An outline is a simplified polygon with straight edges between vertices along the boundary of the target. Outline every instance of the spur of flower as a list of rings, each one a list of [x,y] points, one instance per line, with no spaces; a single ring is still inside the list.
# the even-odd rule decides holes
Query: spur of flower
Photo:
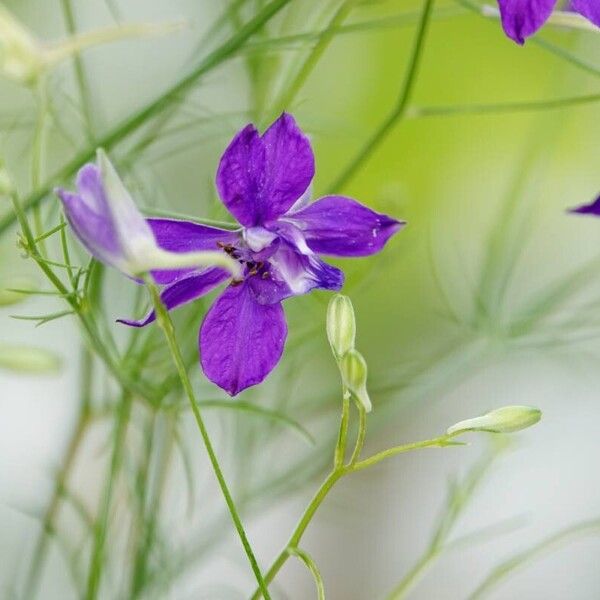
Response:
[[[200,328],[199,343],[201,365],[207,378],[233,396],[250,386],[260,383],[275,367],[282,354],[287,334],[287,327],[282,302],[286,298],[305,294],[314,289],[340,290],[344,281],[343,271],[321,260],[320,255],[359,257],[377,253],[404,223],[372,210],[350,198],[331,195],[309,203],[309,187],[316,171],[311,144],[291,115],[283,113],[261,136],[253,125],[248,125],[235,136],[223,154],[217,170],[216,183],[221,200],[240,226],[234,230],[225,230],[185,220],[150,218],[146,222],[158,247],[172,255],[218,251],[223,258],[234,261],[240,272],[231,279],[231,273],[220,265],[198,268],[155,269],[151,272],[156,283],[163,286],[160,297],[166,308],[170,310],[201,297],[225,282],[230,282],[208,311]],[[152,311],[142,320],[119,320],[127,325],[141,327],[156,320]],[[79,227],[70,219],[76,234]]]
[[[557,0],[498,0],[503,28],[507,36],[522,45],[526,38],[537,32],[551,16],[557,4]],[[572,0],[568,5],[569,11],[580,15],[600,28],[600,0]]]
[[[570,212],[580,214],[590,214],[595,216],[600,217],[600,195],[595,200],[588,204],[582,205],[570,210]]]

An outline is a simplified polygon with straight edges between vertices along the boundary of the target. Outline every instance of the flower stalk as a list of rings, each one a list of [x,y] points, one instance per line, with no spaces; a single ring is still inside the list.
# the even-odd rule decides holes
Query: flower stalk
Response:
[[[259,586],[261,594],[266,600],[270,599],[267,584],[263,578],[255,556],[225,479],[215,452],[207,429],[204,423],[183,358],[176,339],[173,323],[168,312],[162,303],[159,292],[153,282],[146,278],[146,284],[150,293],[156,316],[157,323],[163,332],[185,393],[188,399],[215,475],[223,495],[233,522]]]

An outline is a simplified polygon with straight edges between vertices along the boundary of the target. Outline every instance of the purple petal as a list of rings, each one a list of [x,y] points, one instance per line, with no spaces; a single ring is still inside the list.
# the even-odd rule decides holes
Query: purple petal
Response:
[[[288,226],[298,234],[294,241],[289,234],[287,239],[282,238],[276,250],[270,258],[267,264],[268,276],[264,277],[260,274],[249,277],[247,281],[258,302],[262,304],[273,304],[291,296],[303,295],[316,288],[338,291],[342,288],[344,281],[344,275],[341,270],[324,262],[307,247],[300,232],[292,225]]]
[[[232,396],[247,388],[264,380],[278,362],[283,351],[287,330],[283,308],[280,304],[261,305],[256,302],[247,284],[233,286],[229,286],[210,308],[201,327],[199,341],[202,368],[209,379]]]
[[[405,223],[374,211],[352,199],[339,196],[329,196],[316,201],[300,211],[286,215],[285,221],[293,222],[302,232],[310,249],[319,254],[347,257],[369,256],[382,250],[389,238],[401,229]]]
[[[268,129],[262,137],[266,151],[266,168],[267,172],[265,180],[266,187],[262,217],[263,221],[276,218],[289,210],[295,202],[299,200],[309,187],[315,172],[314,156],[309,140],[297,125],[293,117],[284,112]]]
[[[161,299],[166,308],[170,310],[192,301],[206,294],[229,278],[230,274],[225,270],[217,268],[209,268],[199,274],[190,275],[177,281],[164,289],[161,293]],[[156,317],[153,309],[143,319],[139,320],[118,319],[117,322],[134,327],[143,327],[154,321]]]
[[[57,189],[56,193],[62,202],[67,220],[82,243],[89,252],[100,261],[113,265],[118,261],[122,254],[122,248],[110,214],[100,171],[94,164],[87,164],[78,172],[77,183],[78,192],[74,193],[61,189]]]
[[[248,125],[236,135],[223,154],[218,167],[216,178],[216,184],[221,198],[232,215],[243,225],[249,227],[260,224],[261,206],[261,195],[264,188],[265,166],[265,147],[254,125]]]
[[[580,214],[591,214],[596,216],[600,216],[600,195],[596,200],[589,204],[583,205],[576,208],[570,210],[570,212]]]
[[[557,0],[498,0],[504,31],[509,37],[519,44],[523,44],[526,38],[533,34],[546,22],[553,10]]]
[[[599,0],[572,0],[570,9],[580,14],[600,28],[600,4]]]
[[[285,213],[306,191],[314,175],[314,158],[308,138],[300,130],[291,116],[284,113],[269,128],[261,138],[253,125],[249,125],[237,134],[223,154],[217,171],[216,184],[224,204],[240,223],[247,227],[256,226]]]
[[[147,220],[154,234],[158,246],[172,252],[183,253],[208,250],[212,251],[219,247],[218,243],[233,244],[239,239],[239,233],[199,224],[189,221],[151,218]],[[169,284],[198,269],[179,269],[177,270],[164,270],[151,272],[157,284]]]

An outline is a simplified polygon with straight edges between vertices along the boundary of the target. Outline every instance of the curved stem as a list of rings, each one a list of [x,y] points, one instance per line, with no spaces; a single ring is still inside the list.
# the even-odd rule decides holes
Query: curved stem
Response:
[[[147,282],[152,298],[158,324],[163,331],[171,354],[185,392],[187,396],[210,461],[212,467],[220,487],[232,519],[257,581],[262,595],[266,600],[270,600],[267,584],[262,575],[236,507],[224,477],[206,427],[201,416],[200,411],[185,364],[176,339],[173,324],[169,314],[161,301],[159,291],[153,283]]]
[[[332,184],[329,189],[333,191],[340,191],[356,173],[365,161],[383,141],[397,122],[404,117],[413,91],[423,50],[429,23],[431,18],[434,0],[425,0],[406,76],[396,104],[390,113],[345,169]]]
[[[308,553],[298,548],[292,548],[288,548],[288,553],[299,558],[307,567],[313,576],[317,588],[318,600],[325,600],[325,592],[323,580],[316,563]]]

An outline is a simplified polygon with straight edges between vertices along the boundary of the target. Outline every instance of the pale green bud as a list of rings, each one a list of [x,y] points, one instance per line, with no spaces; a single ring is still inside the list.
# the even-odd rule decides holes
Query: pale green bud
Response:
[[[352,303],[349,297],[341,294],[335,294],[328,304],[326,328],[327,330],[327,336],[333,352],[337,359],[341,358],[350,350],[354,349],[356,329],[355,318]]]
[[[492,411],[482,416],[462,421],[448,428],[447,434],[451,435],[471,431],[481,431],[495,433],[509,433],[518,431],[534,425],[541,419],[542,414],[540,410],[534,407],[522,406],[507,406]]]
[[[13,185],[11,180],[1,161],[0,162],[0,196],[8,196],[13,190]]]
[[[36,288],[35,282],[31,278],[23,276],[15,276],[8,279],[3,279],[0,283],[0,307],[13,305],[23,301],[29,297],[28,292],[34,291]]]
[[[61,363],[60,359],[53,353],[44,349],[31,347],[2,345],[0,348],[0,367],[15,372],[35,374],[54,373],[60,369]]]
[[[37,79],[43,68],[44,61],[42,48],[28,31],[4,6],[0,5],[0,73],[9,78],[27,85],[31,84]]]
[[[365,360],[361,354],[355,349],[351,349],[340,359],[339,366],[343,382],[346,387],[356,398],[360,403],[367,413],[373,409],[366,387],[367,377],[367,365]]]

